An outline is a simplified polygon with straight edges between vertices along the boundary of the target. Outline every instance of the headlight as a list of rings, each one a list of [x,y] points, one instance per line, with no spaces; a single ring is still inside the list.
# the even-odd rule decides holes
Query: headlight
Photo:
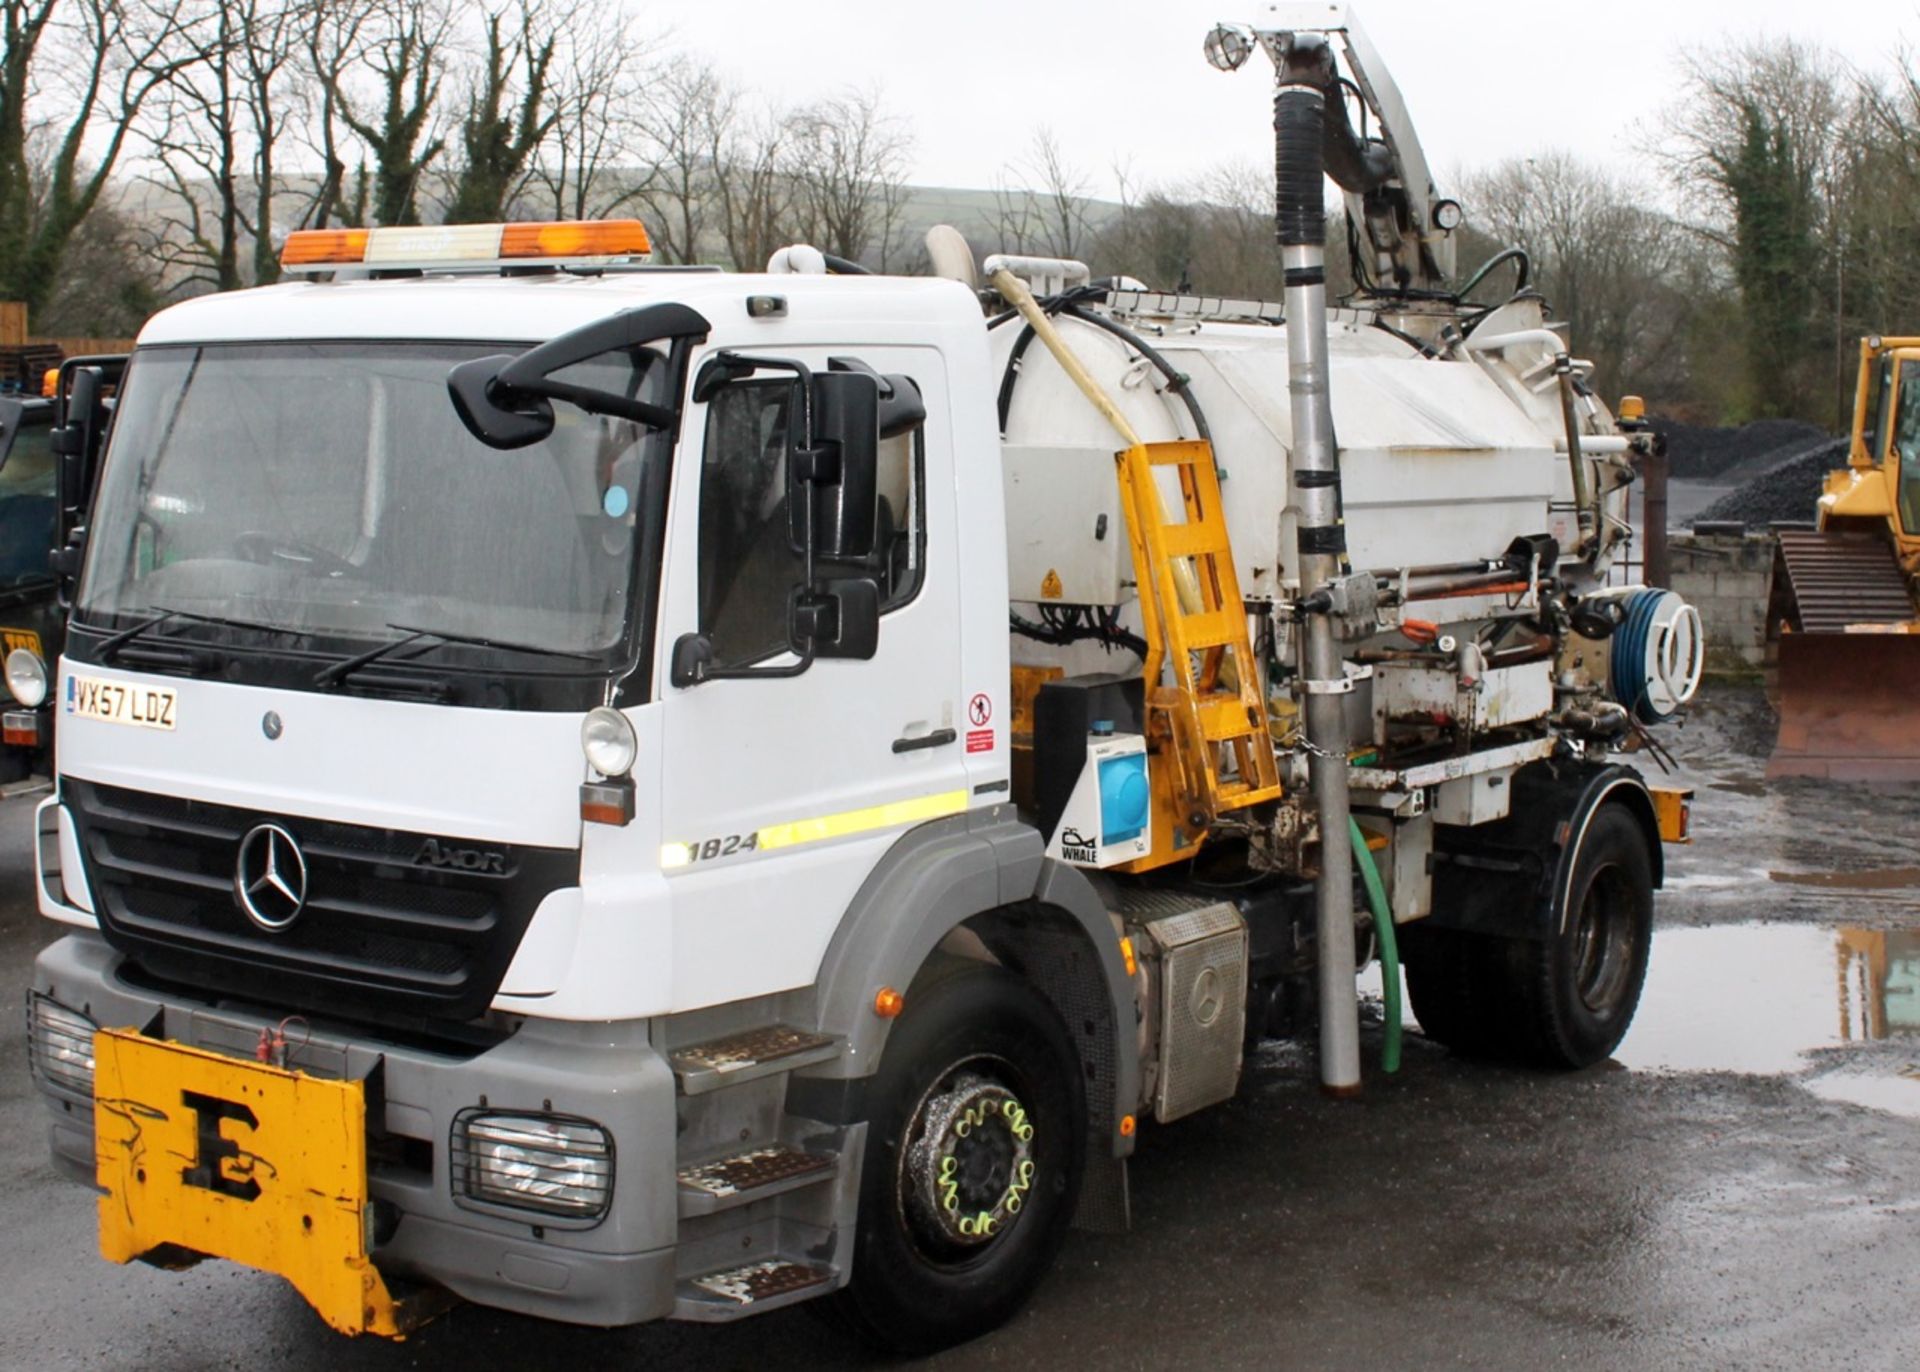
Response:
[[[93,1094],[94,1072],[93,1038],[97,1027],[90,1019],[61,1005],[37,991],[29,996],[28,1022],[30,1063],[35,1074],[49,1084],[88,1098]]]
[[[622,713],[609,707],[602,706],[589,711],[582,722],[581,744],[588,763],[602,776],[612,778],[623,776],[629,773],[637,757],[637,740],[631,724]]]
[[[587,1120],[557,1116],[464,1112],[456,1121],[452,1136],[456,1192],[470,1199],[559,1216],[591,1218],[603,1215],[609,1207],[613,1183],[612,1140],[603,1128]]]
[[[47,674],[45,665],[39,656],[27,648],[16,648],[5,658],[5,674],[8,687],[14,697],[20,704],[29,708],[37,708],[47,697]]]

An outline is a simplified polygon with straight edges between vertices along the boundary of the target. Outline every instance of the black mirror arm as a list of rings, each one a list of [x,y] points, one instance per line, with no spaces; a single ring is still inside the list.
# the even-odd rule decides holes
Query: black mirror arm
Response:
[[[518,382],[507,379],[508,368],[489,387],[489,398],[510,408],[518,397],[532,395],[569,402],[587,413],[604,414],[637,422],[657,429],[670,430],[677,425],[680,415],[678,410],[587,388],[553,381],[543,377],[530,382]]]
[[[535,396],[566,401],[589,413],[609,414],[662,429],[672,429],[679,421],[679,410],[551,380],[552,373],[612,351],[629,349],[664,340],[705,337],[711,326],[703,316],[683,305],[668,303],[627,310],[557,337],[524,352],[502,367],[488,387],[489,398],[510,405],[516,396]]]
[[[711,665],[712,643],[702,634],[685,634],[675,642],[669,679],[674,687],[687,688],[712,680],[769,678],[778,679],[798,676],[810,668],[815,656],[810,646],[794,663],[781,666],[760,666],[743,664],[715,667]]]

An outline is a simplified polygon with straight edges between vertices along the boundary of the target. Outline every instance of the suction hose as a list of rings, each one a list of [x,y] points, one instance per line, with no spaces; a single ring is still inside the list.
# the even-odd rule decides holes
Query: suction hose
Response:
[[[1276,230],[1284,271],[1292,434],[1292,470],[1302,599],[1309,599],[1340,577],[1347,545],[1340,513],[1340,477],[1330,409],[1325,270],[1324,155],[1328,92],[1338,95],[1331,49],[1324,35],[1294,33],[1279,67],[1274,109],[1276,160]],[[1325,1094],[1344,1098],[1360,1091],[1358,1006],[1353,947],[1352,858],[1344,693],[1347,685],[1333,623],[1327,613],[1309,613],[1305,620],[1302,682],[1310,780],[1316,805],[1321,846],[1316,915],[1321,1084]]]
[[[1356,820],[1348,818],[1350,839],[1369,899],[1382,973],[1385,1021],[1381,1060],[1382,1072],[1396,1073],[1400,1066],[1403,1028],[1402,1021],[1400,970],[1395,927],[1382,882],[1364,833]]]

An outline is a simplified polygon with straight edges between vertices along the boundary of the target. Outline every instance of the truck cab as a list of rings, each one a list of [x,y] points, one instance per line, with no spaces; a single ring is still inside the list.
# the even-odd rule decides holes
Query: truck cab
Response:
[[[844,1282],[864,1117],[854,1092],[888,1024],[871,1009],[878,992],[902,993],[961,912],[937,906],[901,921],[885,893],[892,880],[996,909],[1037,895],[1047,865],[1009,806],[1006,595],[1000,476],[978,304],[953,282],[590,269],[517,277],[490,270],[291,284],[178,305],[145,329],[123,380],[58,681],[60,787],[41,812],[42,911],[74,930],[41,957],[32,1004],[37,1070],[53,1110],[54,1154],[80,1178],[96,1179],[96,1028],[356,1084],[365,1097],[367,1268],[515,1309],[589,1323],[721,1317]],[[505,450],[476,441],[449,400],[449,373],[613,318],[640,319],[640,334],[559,368],[555,379],[638,407],[629,418],[554,399],[539,439]],[[835,422],[846,478],[867,483],[867,519],[845,520],[796,475]],[[1087,910],[1048,917],[1114,975],[1099,1020],[1110,1035],[1125,977],[1111,929]],[[844,648],[795,649],[806,594],[848,585]],[[150,1250],[184,1208],[228,1197],[187,1180],[118,1239],[127,1257]],[[1120,1094],[1107,1081],[1099,1137],[1119,1148]],[[344,1328],[370,1328],[359,1295],[322,1311]],[[241,1240],[198,1249],[267,1265]],[[260,1117],[260,1140],[299,1124]]]

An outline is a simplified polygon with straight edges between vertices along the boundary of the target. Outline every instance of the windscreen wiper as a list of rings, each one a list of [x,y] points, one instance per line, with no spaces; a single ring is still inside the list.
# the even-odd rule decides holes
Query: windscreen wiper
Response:
[[[357,671],[403,648],[429,640],[440,643],[453,643],[527,654],[570,659],[598,664],[602,658],[590,653],[509,642],[496,639],[404,625],[389,622],[386,627],[401,633],[402,637],[331,664],[320,671],[312,680],[315,686],[330,686]]]
[[[155,605],[151,607],[158,612],[141,622],[112,634],[102,641],[97,650],[103,660],[109,659],[123,646],[166,623],[177,620],[218,625],[226,627],[282,634],[296,634],[304,631],[285,626],[207,614],[175,608]]]

